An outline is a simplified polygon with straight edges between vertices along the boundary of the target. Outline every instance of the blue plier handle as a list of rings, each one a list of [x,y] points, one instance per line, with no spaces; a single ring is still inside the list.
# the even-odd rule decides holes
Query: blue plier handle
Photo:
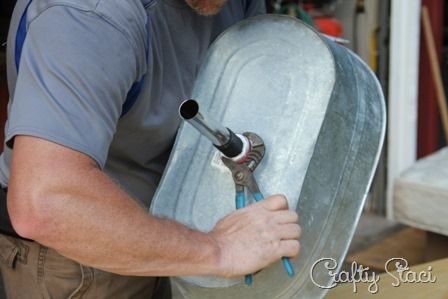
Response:
[[[246,205],[246,198],[245,193],[243,188],[243,191],[237,191],[236,194],[236,200],[235,198],[236,204],[236,209],[240,209],[245,207]],[[252,285],[253,281],[253,275],[251,274],[249,274],[245,276],[245,281],[246,285]],[[253,194],[255,201],[259,201],[263,199],[263,195],[260,193],[255,193]]]
[[[246,205],[246,198],[244,192],[238,191],[240,192],[236,192],[236,208],[239,209],[244,208]],[[257,202],[263,199],[264,199],[263,195],[260,193],[256,193],[252,195]]]
[[[242,191],[237,191],[236,193],[235,200],[236,208],[239,209],[244,208],[246,205],[246,196],[243,188],[242,187]],[[289,277],[293,277],[295,275],[294,268],[292,265],[290,260],[286,257],[282,257],[282,261],[283,267],[285,270]],[[262,193],[258,191],[258,192],[251,193],[256,202],[257,202],[264,199],[264,197]],[[248,285],[252,285],[253,279],[253,274],[249,274],[244,277],[244,282]],[[258,187],[255,188],[258,189]]]
[[[264,144],[260,137],[253,133],[244,133],[243,135],[248,138],[252,146],[247,158],[242,164],[223,157],[223,161],[232,173],[233,178],[235,183],[236,195],[235,199],[236,203],[236,208],[239,209],[246,207],[246,202],[245,187],[247,187],[252,194],[253,197],[256,202],[263,200],[264,196],[260,191],[253,175],[253,172],[260,162],[264,155]],[[282,257],[282,264],[289,277],[293,277],[295,275],[293,267],[288,257]],[[253,282],[253,274],[245,275],[245,283],[250,286]]]

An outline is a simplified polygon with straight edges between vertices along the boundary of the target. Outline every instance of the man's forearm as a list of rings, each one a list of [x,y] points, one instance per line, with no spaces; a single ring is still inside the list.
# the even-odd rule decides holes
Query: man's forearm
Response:
[[[181,224],[152,217],[100,170],[96,166],[95,162],[85,155],[60,145],[34,137],[19,136],[15,139],[8,190],[8,209],[13,226],[20,235],[32,239],[57,250],[62,254],[83,264],[120,274],[158,276],[210,274],[231,277],[255,272],[285,256],[290,257],[296,256],[300,251],[298,216],[294,211],[288,211],[287,199],[282,196],[271,196],[262,201],[236,211],[221,219],[209,234],[191,230]]]
[[[172,221],[152,217],[100,170],[91,164],[71,165],[70,161],[57,161],[57,153],[41,151],[43,160],[53,157],[50,167],[36,164],[24,166],[18,156],[28,155],[27,148],[21,149],[16,139],[16,145],[21,152],[15,154],[9,188],[8,203],[10,212],[14,215],[13,222],[17,227],[18,232],[58,251],[62,254],[81,263],[115,273],[133,275],[160,275],[217,274],[219,259],[219,248],[216,243],[209,235],[194,231]],[[50,173],[40,168],[51,169]],[[36,146],[47,147],[45,143]]]
[[[76,187],[84,189],[76,194],[76,191],[50,195],[50,200],[54,203],[52,208],[60,211],[44,231],[56,230],[54,234],[50,234],[53,238],[42,235],[36,240],[57,250],[62,254],[81,263],[90,265],[104,270],[122,274],[139,275],[152,275],[210,274],[217,268],[214,264],[218,259],[218,248],[212,239],[206,235],[189,229],[173,221],[158,219],[149,215],[113,183],[98,170],[91,178],[91,182],[95,182],[95,186],[84,185]],[[92,191],[103,179],[102,188]]]

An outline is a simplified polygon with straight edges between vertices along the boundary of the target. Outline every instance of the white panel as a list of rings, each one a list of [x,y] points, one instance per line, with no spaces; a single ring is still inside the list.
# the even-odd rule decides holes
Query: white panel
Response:
[[[391,7],[390,63],[389,92],[388,104],[389,112],[388,119],[389,123],[388,130],[388,161],[387,214],[389,218],[393,218],[393,206],[392,197],[393,183],[400,173],[414,163],[416,159],[417,129],[417,109],[418,87],[419,46],[420,42],[420,16],[421,0],[392,0]]]

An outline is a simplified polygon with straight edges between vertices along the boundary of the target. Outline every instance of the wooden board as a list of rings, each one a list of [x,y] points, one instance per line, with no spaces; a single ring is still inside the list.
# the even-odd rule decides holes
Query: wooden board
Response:
[[[406,228],[396,233],[395,233],[381,241],[370,247],[347,257],[346,262],[350,264],[354,261],[376,271],[384,272],[384,263],[389,259],[395,257],[403,257],[412,265],[418,264],[425,261],[425,257],[426,235],[424,231],[412,228]]]
[[[353,285],[350,283],[339,285],[330,291],[325,298],[328,299],[365,298],[386,299],[408,298],[417,299],[448,299],[448,259],[443,259],[416,266],[411,266],[410,269],[415,272],[427,271],[428,267],[432,267],[432,276],[437,278],[435,283],[401,283],[399,287],[395,287],[391,284],[397,282],[393,277],[386,273],[379,276],[378,291],[375,295],[371,295],[367,289],[369,285],[368,283],[357,283],[357,293],[353,293]]]

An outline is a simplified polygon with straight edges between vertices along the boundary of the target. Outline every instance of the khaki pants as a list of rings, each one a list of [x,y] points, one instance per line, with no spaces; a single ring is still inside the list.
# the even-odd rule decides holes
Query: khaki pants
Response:
[[[149,277],[130,277],[117,275],[82,265],[64,257],[53,250],[37,243],[14,238],[0,234],[0,266],[6,293],[7,299],[51,299],[81,299],[122,298],[167,299],[171,298],[170,288],[168,279]]]

